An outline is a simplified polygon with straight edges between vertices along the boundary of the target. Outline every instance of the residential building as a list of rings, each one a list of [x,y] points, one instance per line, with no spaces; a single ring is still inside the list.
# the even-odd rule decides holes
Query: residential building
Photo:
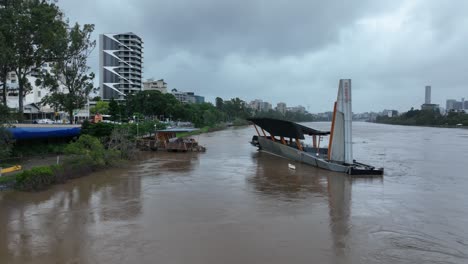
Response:
[[[300,105],[298,106],[293,107],[289,107],[288,106],[287,111],[294,112],[305,113],[306,111],[305,107],[304,107]]]
[[[198,104],[205,103],[205,98],[203,96],[195,95],[195,102]]]
[[[268,102],[262,102],[261,107],[261,111],[267,112],[271,110],[272,110],[272,104]]]
[[[52,113],[55,111],[49,105],[41,104],[41,101],[50,93],[49,89],[39,86],[35,84],[37,78],[40,72],[45,73],[50,72],[53,63],[44,63],[42,66],[34,70],[26,77],[32,89],[23,97],[23,112],[26,114],[34,114],[47,115]],[[10,72],[7,76],[7,103],[8,107],[14,109],[19,110],[19,89],[18,78],[14,72]],[[62,85],[59,88],[61,92],[65,93],[68,91]],[[2,86],[1,82],[0,86]]]
[[[393,117],[398,116],[398,111],[396,110],[385,110],[381,113],[385,116],[389,117]]]
[[[248,107],[252,109],[257,111],[261,111],[261,108],[263,101],[259,99],[256,99],[252,101],[248,104]]]
[[[458,101],[453,99],[448,99],[446,102],[446,111],[449,112],[457,112],[461,111],[466,110],[468,109],[468,101],[465,101],[463,97],[461,100],[462,101]]]
[[[127,33],[113,34],[101,34],[99,44],[100,68],[100,91],[102,100],[119,99],[125,99],[126,95],[141,91],[142,87],[143,50],[143,42],[141,38],[132,32]]]
[[[267,112],[272,109],[272,107],[271,103],[267,102],[265,102],[259,99],[255,99],[255,100],[250,102],[248,106],[250,108],[256,111],[263,112]]]
[[[167,83],[163,81],[165,80],[163,79],[158,80],[150,79],[146,80],[148,81],[143,82],[143,89],[141,90],[148,91],[159,91],[164,94],[165,93],[167,93]]]
[[[179,91],[176,89],[172,89],[171,92],[177,100],[183,103],[204,103],[204,101],[205,101],[203,96],[195,95],[195,93],[193,92],[185,92]]]
[[[455,107],[457,102],[458,101],[453,99],[449,99],[447,100],[446,101],[446,110],[448,111],[456,109]]]
[[[286,111],[287,108],[286,103],[282,102],[281,102],[277,103],[277,105],[276,110],[284,115]]]

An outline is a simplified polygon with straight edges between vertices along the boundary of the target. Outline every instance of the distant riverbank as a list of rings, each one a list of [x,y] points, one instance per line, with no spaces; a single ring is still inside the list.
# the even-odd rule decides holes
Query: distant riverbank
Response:
[[[450,112],[446,115],[442,115],[439,111],[425,110],[416,110],[412,109],[407,112],[400,115],[391,117],[385,116],[378,116],[375,123],[399,125],[414,126],[439,127],[448,128],[464,128],[468,127],[468,114],[460,112]]]
[[[468,126],[446,125],[436,125],[418,124],[395,123],[377,122],[375,122],[373,123],[388,125],[394,125],[407,126],[422,127],[426,127],[443,128],[457,128],[468,129]]]
[[[225,129],[229,127],[235,127],[246,126],[250,123],[246,120],[241,119],[237,120],[237,119],[232,122],[225,123],[219,123],[211,126],[207,126],[203,127],[196,131],[191,132],[179,133],[178,132],[177,137],[184,137],[196,135],[200,135],[200,134],[213,132],[218,131]]]

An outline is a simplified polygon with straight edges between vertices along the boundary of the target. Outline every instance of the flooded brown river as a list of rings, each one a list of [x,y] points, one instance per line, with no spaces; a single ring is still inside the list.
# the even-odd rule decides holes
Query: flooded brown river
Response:
[[[255,263],[468,263],[468,130],[394,126],[363,123],[354,123],[354,157],[359,161],[385,167],[384,178],[357,179],[296,163],[296,171],[288,170],[288,160],[257,151],[248,142],[255,131],[252,127],[233,129],[202,135],[197,139],[208,148],[206,153],[145,153],[141,159],[127,169],[114,169],[71,181],[40,193],[0,192],[0,263]],[[318,129],[329,129],[329,123],[309,124]]]

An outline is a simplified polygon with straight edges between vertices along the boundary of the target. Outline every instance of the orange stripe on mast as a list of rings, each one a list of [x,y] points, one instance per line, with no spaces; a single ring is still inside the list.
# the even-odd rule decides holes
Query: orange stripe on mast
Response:
[[[271,133],[270,132],[270,136],[273,142],[277,142],[276,141],[273,134]]]
[[[334,103],[334,108],[332,120],[332,125],[331,130],[329,143],[328,150],[328,160],[332,159],[331,158],[331,149],[333,140],[333,136],[335,124],[336,113],[337,107],[337,102]]]
[[[254,123],[254,127],[258,135],[259,137],[260,135],[260,134],[255,124]]]
[[[280,137],[282,144],[287,145],[283,136]]]
[[[300,141],[299,138],[296,138],[296,144],[299,150],[303,151],[303,149]]]

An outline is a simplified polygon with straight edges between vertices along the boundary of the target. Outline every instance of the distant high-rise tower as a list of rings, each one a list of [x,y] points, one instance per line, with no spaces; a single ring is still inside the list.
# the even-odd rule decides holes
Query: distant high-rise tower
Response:
[[[102,99],[107,100],[114,98],[117,99],[125,99],[125,95],[141,91],[142,85],[142,70],[143,48],[143,40],[132,32],[118,34],[101,34],[99,46],[100,66],[100,92]]]
[[[449,99],[447,100],[446,101],[446,111],[448,111],[456,109],[455,106],[457,102],[457,101],[453,99]]]
[[[431,104],[431,86],[426,86],[425,89],[425,104]]]

